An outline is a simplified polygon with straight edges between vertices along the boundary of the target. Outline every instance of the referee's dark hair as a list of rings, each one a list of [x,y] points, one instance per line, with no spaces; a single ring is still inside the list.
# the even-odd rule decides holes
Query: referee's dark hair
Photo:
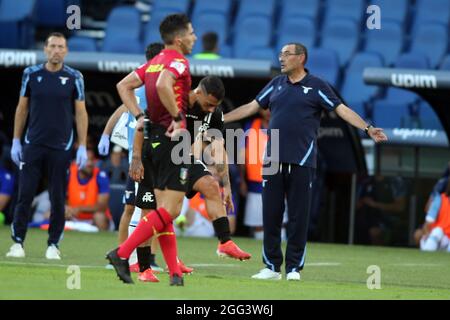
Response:
[[[164,49],[164,45],[163,44],[158,42],[155,42],[150,44],[146,47],[145,56],[146,54],[146,59],[147,61],[150,60],[157,55]]]
[[[67,39],[64,34],[63,34],[59,32],[53,32],[49,34],[46,38],[45,42],[45,46],[49,45],[48,44],[48,41],[50,37],[53,37],[64,38],[66,42],[66,46],[67,44]]]
[[[295,53],[298,54],[304,54],[305,56],[304,64],[302,65],[306,65],[308,57],[308,52],[306,46],[300,43],[288,43],[288,45],[294,45],[295,47]]]
[[[188,24],[191,22],[188,16],[184,14],[172,14],[165,17],[161,23],[159,28],[162,40],[166,44],[172,44],[176,36],[185,32],[188,30]]]
[[[206,76],[200,80],[199,85],[206,93],[206,94],[214,96],[218,101],[222,101],[224,99],[225,95],[225,88],[223,83],[221,79],[215,76]]]

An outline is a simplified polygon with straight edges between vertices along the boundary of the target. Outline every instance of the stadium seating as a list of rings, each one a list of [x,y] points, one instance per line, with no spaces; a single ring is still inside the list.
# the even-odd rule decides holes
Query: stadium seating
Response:
[[[365,84],[363,80],[363,72],[366,67],[383,67],[383,62],[381,56],[375,53],[366,53],[362,52],[355,55],[345,73],[344,81],[342,87],[341,93],[349,105],[354,105],[367,102],[378,94],[380,89],[379,87]]]
[[[233,56],[236,58],[246,59],[250,50],[251,49],[257,47],[269,47],[272,35],[272,26],[271,22],[268,17],[264,16],[251,16],[243,18],[238,28],[240,31],[235,35],[233,51]],[[259,32],[255,32],[256,29]]]
[[[354,21],[359,25],[361,23],[361,19],[363,14],[366,10],[365,4],[365,0],[328,0],[325,5],[327,9],[325,15],[325,23],[329,23],[332,19],[333,20],[337,18],[341,18],[350,19]]]
[[[357,23],[351,19],[331,19],[324,27],[322,31],[322,39],[321,46],[322,48],[333,49],[337,51],[340,66],[345,66],[349,61],[358,46],[359,40],[359,29]]]
[[[272,24],[273,20],[275,11],[275,0],[242,0],[238,2],[238,6],[239,4],[237,16],[235,22],[235,26],[240,26],[243,19],[250,16],[259,15],[266,16]],[[242,32],[240,28],[238,28],[238,32]]]
[[[35,14],[35,0],[23,0],[19,1],[15,0],[0,0],[0,48],[17,48],[26,49],[31,47],[34,42],[34,37],[35,27],[33,22]]]
[[[416,9],[415,27],[421,24],[429,22],[436,22],[444,24],[448,27],[450,19],[450,0],[417,0]]]
[[[420,127],[426,129],[430,129],[443,130],[442,124],[439,119],[436,113],[433,109],[427,102],[422,100],[419,105],[420,125]]]
[[[36,20],[38,26],[53,27],[63,27],[66,25],[66,21],[68,17],[66,10],[71,5],[80,5],[80,0],[40,0],[36,2]]]
[[[224,14],[228,21],[231,14],[232,4],[232,0],[222,0],[218,1],[204,0],[196,0],[194,3],[193,13],[192,15],[193,19],[202,14],[206,12],[210,13],[214,12],[215,13],[219,13]]]
[[[443,60],[442,64],[440,66],[440,70],[443,70],[450,71],[450,54],[448,55],[446,55]]]
[[[314,22],[311,18],[303,17],[298,17],[290,16],[280,21],[280,27],[279,25],[277,40],[275,49],[279,52],[285,43],[294,42],[299,42],[303,44],[308,48],[311,48],[315,46],[317,34],[317,29]]]
[[[228,37],[228,23],[227,19],[225,15],[221,13],[209,12],[205,12],[195,17],[192,22],[194,26],[194,30],[196,34],[198,39],[195,44],[193,52],[194,54],[200,52],[202,49],[202,43],[201,39],[204,34],[211,31],[217,33],[219,39],[218,44],[219,48],[222,48],[226,42]]]
[[[278,57],[275,58],[276,55],[274,51],[271,47],[254,47],[250,49],[249,50],[246,58],[249,59],[262,60],[266,60],[271,61],[274,67],[279,67],[279,64],[277,60]]]
[[[382,22],[382,29],[366,30],[366,40],[365,51],[377,52],[382,55],[385,63],[388,66],[392,65],[397,59],[403,49],[404,37],[401,24],[394,22]]]
[[[408,105],[395,103],[382,103],[378,102],[374,104],[373,111],[373,120],[375,125],[379,127],[386,128],[393,128],[406,127],[410,116]]]
[[[97,44],[95,39],[87,37],[79,36],[74,36],[68,39],[68,47],[70,51],[81,51],[92,52],[97,51]]]
[[[190,0],[154,0],[153,2],[153,6],[152,11],[156,12],[161,10],[168,11],[181,12],[188,13],[190,4]]]
[[[318,19],[320,4],[320,0],[284,0],[281,5],[282,5],[280,17],[280,21],[289,17],[306,17],[312,19],[315,23]]]
[[[408,10],[409,0],[371,0],[369,4],[378,5],[382,13],[382,28],[384,28],[384,23],[394,21],[402,25],[405,23],[408,15]]]
[[[438,66],[447,50],[448,31],[446,25],[438,23],[426,23],[428,24],[419,25],[413,37],[411,48],[410,52],[424,53],[427,57],[432,68],[436,68]]]
[[[339,74],[339,62],[338,57],[335,51],[331,49],[312,48],[308,53],[308,60],[306,66],[311,73],[329,82],[332,86],[337,86],[338,82]]]
[[[131,6],[120,6],[113,9],[108,17],[106,31],[102,51],[108,52],[131,53],[135,53],[137,54],[142,52],[142,47],[140,39],[141,33],[141,21],[140,12],[135,8]]]

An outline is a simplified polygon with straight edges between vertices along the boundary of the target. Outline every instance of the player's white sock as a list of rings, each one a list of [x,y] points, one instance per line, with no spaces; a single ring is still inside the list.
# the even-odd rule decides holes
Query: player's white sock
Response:
[[[435,251],[438,249],[440,241],[441,241],[444,235],[442,228],[436,227],[431,232],[427,239],[426,239],[424,244],[421,248],[421,250],[426,251]]]
[[[130,224],[128,228],[128,236],[130,236],[134,231],[136,227],[140,220],[141,216],[141,209],[137,207],[136,206],[130,221]],[[130,255],[129,262],[130,265],[133,264],[137,263],[137,255],[136,250],[133,250],[132,254]]]
[[[254,238],[257,240],[263,240],[264,232],[265,231],[254,231]]]

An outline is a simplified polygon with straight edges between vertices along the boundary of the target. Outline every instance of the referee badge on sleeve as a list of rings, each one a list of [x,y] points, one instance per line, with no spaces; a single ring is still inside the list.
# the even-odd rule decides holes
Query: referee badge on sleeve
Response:
[[[180,182],[180,183],[184,185],[185,184],[186,184],[188,176],[188,169],[186,168],[181,168],[180,171],[180,176],[179,174]]]

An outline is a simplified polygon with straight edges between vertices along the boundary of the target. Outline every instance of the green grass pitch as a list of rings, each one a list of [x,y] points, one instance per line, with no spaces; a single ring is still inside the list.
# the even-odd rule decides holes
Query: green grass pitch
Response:
[[[252,260],[243,262],[227,259],[219,259],[215,253],[217,243],[215,239],[186,238],[180,237],[178,241],[179,254],[186,264],[194,267],[196,272],[185,277],[185,287],[169,287],[167,274],[159,275],[161,283],[139,283],[134,275],[135,285],[125,285],[117,279],[114,271],[105,269],[105,253],[116,246],[117,233],[102,233],[90,234],[67,231],[61,244],[62,260],[54,262],[45,259],[47,233],[40,230],[29,230],[25,248],[27,256],[23,259],[6,258],[5,254],[11,244],[9,235],[10,228],[1,226],[0,231],[0,299],[160,299],[193,300],[197,299],[216,300],[230,299],[235,300],[262,300],[337,299],[450,299],[450,253],[441,252],[427,253],[411,249],[308,243],[306,265],[300,282],[274,281],[251,280],[250,276],[262,268],[261,257],[262,242],[244,238],[235,238],[238,244],[253,255]],[[370,265],[379,265],[381,273],[381,289],[368,290],[367,280],[371,274],[366,272]],[[68,289],[67,283],[72,274],[67,272],[70,265],[80,266],[80,289]],[[157,259],[160,265],[165,265],[159,253]]]

